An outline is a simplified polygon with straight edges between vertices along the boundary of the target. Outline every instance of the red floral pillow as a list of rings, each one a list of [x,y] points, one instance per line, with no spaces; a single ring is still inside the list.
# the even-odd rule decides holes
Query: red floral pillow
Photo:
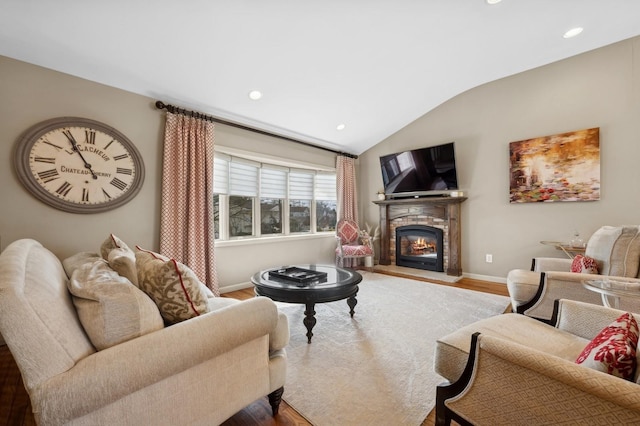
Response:
[[[636,351],[639,331],[637,322],[631,313],[625,313],[618,318],[611,324],[603,329],[585,348],[577,359],[576,363],[619,377],[626,379],[632,379],[636,368]]]
[[[579,254],[574,257],[571,267],[571,272],[578,273],[594,274],[598,274],[598,267],[595,259]]]

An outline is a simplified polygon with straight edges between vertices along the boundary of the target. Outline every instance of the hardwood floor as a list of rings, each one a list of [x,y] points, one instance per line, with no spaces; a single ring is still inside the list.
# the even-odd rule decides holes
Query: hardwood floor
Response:
[[[36,425],[31,409],[31,405],[16,364],[7,346],[0,346],[0,425],[23,426],[32,426]],[[243,426],[247,425],[274,426],[309,425],[311,424],[285,402],[281,403],[279,414],[273,417],[266,397],[253,403],[223,423],[226,426]],[[508,296],[506,285],[497,283],[464,278],[456,283],[437,282],[438,284]],[[242,300],[254,297],[253,289],[244,289],[222,295]],[[435,425],[435,413],[431,412],[422,424]],[[432,282],[436,281],[412,277],[407,277],[419,280]]]

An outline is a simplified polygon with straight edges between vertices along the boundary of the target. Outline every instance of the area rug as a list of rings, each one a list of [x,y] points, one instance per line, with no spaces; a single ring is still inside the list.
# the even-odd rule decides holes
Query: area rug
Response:
[[[353,319],[349,315],[349,309],[345,300],[315,305],[317,323],[311,345],[307,343],[306,329],[303,325],[304,305],[278,304],[279,308],[288,316],[291,336],[290,343],[287,348],[288,360],[287,380],[285,385],[284,400],[314,425],[420,425],[435,405],[436,386],[445,380],[433,371],[435,342],[438,338],[474,321],[503,313],[510,300],[506,297],[368,272],[364,272]]]

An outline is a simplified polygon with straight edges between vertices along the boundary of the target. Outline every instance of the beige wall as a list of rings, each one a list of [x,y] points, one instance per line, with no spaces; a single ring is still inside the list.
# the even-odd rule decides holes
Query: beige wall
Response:
[[[16,239],[31,238],[39,240],[61,258],[80,251],[95,251],[111,231],[131,245],[139,245],[158,250],[158,241],[163,113],[154,107],[155,100],[0,56],[0,201],[0,250]],[[54,209],[33,198],[18,181],[13,166],[13,150],[15,142],[26,129],[41,121],[58,116],[79,116],[101,121],[120,130],[137,146],[145,162],[146,176],[142,190],[131,202],[110,212],[87,215],[71,214]],[[334,239],[333,235],[282,242],[220,247],[216,249],[218,269],[221,287],[229,289],[247,282],[255,271],[276,265],[315,262],[333,262]],[[222,125],[216,125],[216,143],[227,146],[328,166],[335,166],[334,154]]]
[[[539,244],[539,240],[568,240],[575,228],[586,238],[602,224],[639,224],[640,198],[637,194],[640,123],[640,37],[475,88],[448,101],[363,154],[359,161],[360,203],[364,221],[371,224],[378,221],[377,207],[371,202],[382,185],[378,159],[383,154],[451,141],[456,142],[460,186],[470,197],[462,206],[463,271],[471,276],[504,278],[509,270],[516,267],[528,268],[531,256],[560,254]],[[160,160],[163,126],[162,113],[153,107],[155,100],[0,56],[0,199],[0,249],[18,238],[36,238],[61,257],[85,250],[95,250],[111,231],[130,243],[158,249]],[[12,148],[22,132],[37,122],[57,116],[80,116],[102,121],[122,131],[136,144],[145,161],[146,177],[143,189],[133,201],[111,212],[88,215],[67,214],[44,205],[26,192],[16,178],[12,162]],[[508,202],[508,142],[590,127],[601,127],[602,195],[598,202],[512,205]],[[221,285],[229,289],[246,282],[253,272],[273,265],[309,262],[333,262],[333,237],[322,237],[282,242],[218,247],[216,251]],[[330,166],[335,163],[335,156],[329,153],[225,126],[217,125],[216,144]],[[493,254],[493,264],[484,263],[485,253]]]
[[[365,222],[373,223],[379,220],[378,207],[371,202],[382,185],[379,163],[380,155],[420,147],[455,141],[460,186],[470,198],[462,204],[462,270],[471,276],[504,278],[511,268],[529,268],[532,256],[562,256],[560,252],[539,244],[540,240],[569,240],[576,229],[587,239],[600,225],[640,224],[639,167],[640,147],[640,38],[633,38],[619,43],[475,88],[459,95],[433,110],[360,156],[360,197]],[[601,201],[591,202],[509,204],[509,183],[508,142],[600,126],[601,158]],[[487,252],[493,255],[493,264],[484,263]]]

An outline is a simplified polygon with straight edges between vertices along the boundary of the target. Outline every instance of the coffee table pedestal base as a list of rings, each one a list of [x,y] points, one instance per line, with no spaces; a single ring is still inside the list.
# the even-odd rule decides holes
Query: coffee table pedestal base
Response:
[[[316,323],[315,313],[315,303],[306,303],[305,306],[305,318],[303,319],[303,323],[307,330],[306,335],[308,339],[308,344],[310,344],[313,335],[312,330]],[[347,303],[350,309],[350,317],[353,318],[355,312],[354,309],[357,304],[357,300],[355,295],[348,298]]]

